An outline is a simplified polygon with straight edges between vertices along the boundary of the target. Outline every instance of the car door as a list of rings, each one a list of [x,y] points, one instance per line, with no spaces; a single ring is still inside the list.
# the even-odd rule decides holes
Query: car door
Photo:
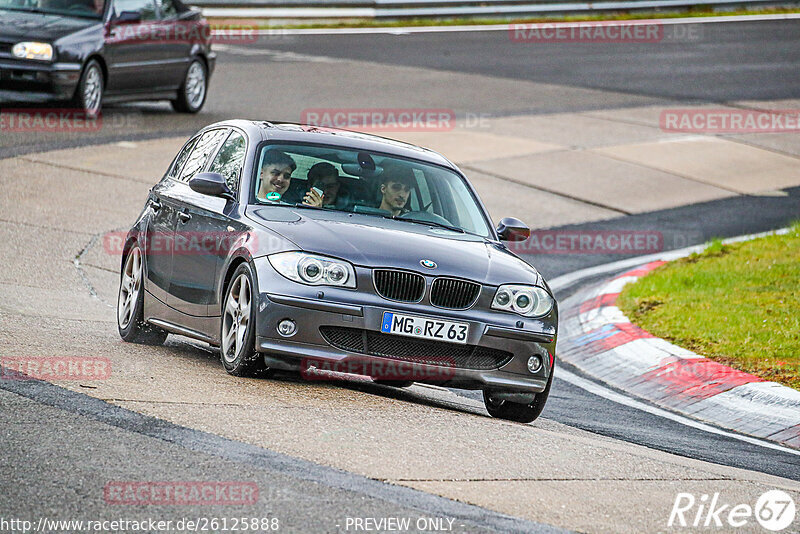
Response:
[[[191,190],[188,184],[192,177],[206,168],[211,157],[216,154],[229,133],[230,129],[215,129],[203,133],[188,159],[179,178],[175,194],[177,205],[175,241],[172,276],[167,304],[185,315],[200,317],[208,317],[208,307],[215,299],[214,282],[219,242],[227,228],[222,213],[226,204],[225,199],[204,195]]]
[[[194,20],[191,11],[180,12],[173,0],[155,0],[159,16],[159,26],[163,34],[168,36],[160,45],[160,59],[163,70],[162,83],[165,89],[178,89],[184,80],[191,58],[191,52],[194,43],[200,42],[203,30],[200,26],[198,20]]]
[[[177,221],[178,206],[175,196],[176,179],[179,175],[198,139],[194,137],[182,148],[164,179],[151,190],[148,200],[148,207],[152,213],[148,221],[146,235],[145,251],[147,271],[147,289],[153,296],[167,305],[171,282],[173,265],[173,246]]]
[[[154,0],[113,0],[109,22],[106,27],[105,44],[105,55],[109,72],[107,90],[109,94],[145,92],[151,92],[166,85],[165,53],[162,46],[165,36],[159,28],[160,23]],[[138,13],[138,20],[133,19]]]

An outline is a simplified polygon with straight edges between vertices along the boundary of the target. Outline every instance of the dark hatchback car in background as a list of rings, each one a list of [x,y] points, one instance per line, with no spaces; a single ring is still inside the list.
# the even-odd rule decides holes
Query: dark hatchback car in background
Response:
[[[209,25],[197,10],[187,7],[178,0],[0,0],[0,102],[25,102],[66,101],[91,116],[98,115],[104,103],[140,100],[170,100],[176,111],[192,113],[199,111],[205,103],[209,79],[214,69],[215,55],[211,50]]]
[[[504,218],[496,229],[466,177],[442,155],[415,146],[368,135],[289,124],[229,120],[209,126],[189,139],[152,191],[141,214],[125,238],[117,312],[119,333],[125,341],[161,343],[169,331],[219,346],[221,362],[229,373],[240,376],[280,369],[304,372],[306,377],[334,372],[357,374],[402,387],[416,381],[483,391],[486,407],[492,416],[523,422],[533,421],[542,411],[552,383],[558,322],[556,302],[542,275],[508,249],[506,242],[525,240],[531,231],[518,219]],[[313,191],[320,174],[325,174],[321,203]]]

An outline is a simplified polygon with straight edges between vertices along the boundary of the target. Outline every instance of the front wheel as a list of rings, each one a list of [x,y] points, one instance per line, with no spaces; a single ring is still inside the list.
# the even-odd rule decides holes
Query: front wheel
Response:
[[[492,417],[502,419],[523,423],[528,423],[532,422],[538,418],[542,412],[546,403],[552,383],[554,369],[551,369],[551,373],[545,389],[540,393],[536,394],[534,400],[529,404],[516,403],[492,397],[492,392],[488,390],[483,391],[484,402],[487,410]]]
[[[73,106],[78,109],[84,111],[89,118],[95,118],[99,116],[102,108],[102,104],[104,88],[104,83],[102,70],[99,63],[95,60],[90,60],[86,66],[82,74],[72,102]]]
[[[127,342],[158,345],[166,340],[168,333],[145,322],[143,310],[144,304],[143,269],[143,259],[141,250],[138,245],[134,245],[129,252],[122,271],[121,276],[117,307],[118,330],[122,339]]]
[[[246,263],[242,263],[235,271],[225,293],[224,305],[221,324],[220,345],[220,356],[224,367],[229,374],[236,376],[248,376],[263,375],[269,373],[269,368],[265,365],[263,357],[255,350],[255,334],[256,298],[258,294],[253,282],[254,278],[250,266]]]
[[[204,62],[199,59],[194,59],[188,69],[184,80],[178,92],[176,99],[172,100],[171,103],[174,110],[183,113],[196,113],[200,111],[205,103],[208,83],[207,72]]]

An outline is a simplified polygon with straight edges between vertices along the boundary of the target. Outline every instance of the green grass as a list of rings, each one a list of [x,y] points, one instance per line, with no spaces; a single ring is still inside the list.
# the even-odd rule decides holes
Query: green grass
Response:
[[[664,265],[636,282],[625,287],[617,304],[633,322],[653,334],[721,363],[800,390],[800,221],[786,235],[770,236],[742,243],[724,245],[718,240],[713,241],[704,252]]]
[[[223,17],[217,18],[209,17],[211,24],[242,25],[255,25],[262,29],[294,29],[327,28],[414,27],[506,24],[511,23],[574,22],[608,20],[631,20],[721,16],[798,13],[800,8],[796,7],[773,7],[750,9],[718,11],[703,5],[699,5],[683,11],[669,11],[600,13],[588,15],[558,15],[534,17],[499,18],[450,18],[446,19],[426,18],[398,19],[394,20],[352,19],[327,22],[283,22],[275,24],[259,19],[242,20]]]

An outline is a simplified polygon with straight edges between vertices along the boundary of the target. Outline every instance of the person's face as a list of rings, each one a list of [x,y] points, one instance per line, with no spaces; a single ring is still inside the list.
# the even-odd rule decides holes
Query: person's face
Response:
[[[292,169],[290,166],[284,166],[276,164],[269,164],[262,169],[261,175],[263,184],[262,187],[266,193],[272,192],[276,192],[283,195],[289,187],[291,179]]]
[[[381,186],[381,191],[383,195],[384,202],[393,210],[400,210],[404,208],[409,198],[411,189],[409,185],[393,181],[389,181]]]
[[[328,175],[317,180],[314,184],[315,187],[323,190],[324,196],[323,204],[327,205],[335,202],[340,187],[340,183],[337,177],[333,175]]]

